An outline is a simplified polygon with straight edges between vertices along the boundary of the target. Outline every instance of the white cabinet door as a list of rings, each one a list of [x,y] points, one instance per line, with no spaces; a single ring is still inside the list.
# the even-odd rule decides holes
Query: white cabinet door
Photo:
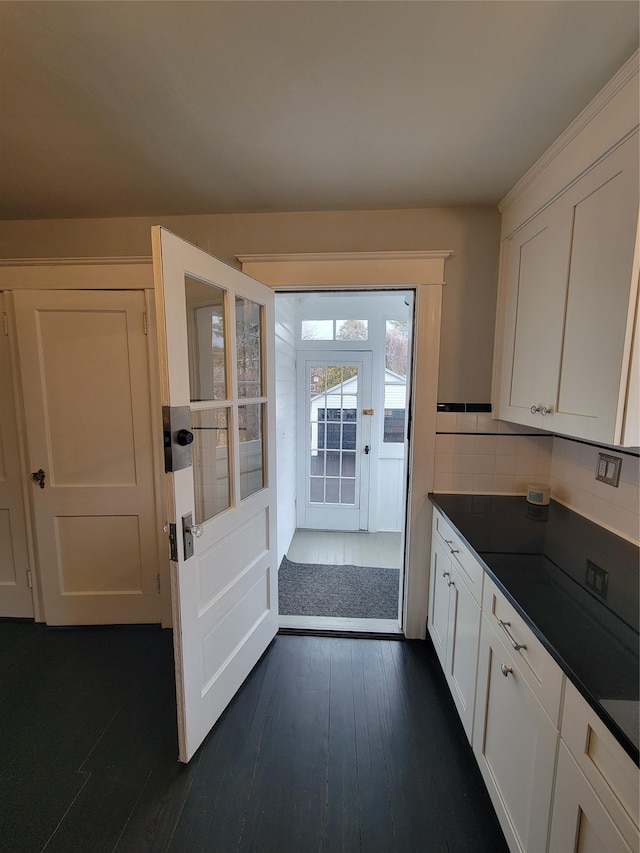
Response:
[[[635,853],[639,846],[637,829],[624,811],[618,807],[615,819],[595,793],[571,756],[565,745],[561,742],[558,762],[550,837],[550,853],[621,853]]]
[[[457,568],[452,563],[452,575],[450,579],[449,618],[445,674],[455,703],[469,741],[472,741],[478,653],[481,613],[481,609],[464,582]]]
[[[625,333],[629,311],[633,261],[638,219],[638,133],[567,191],[561,202],[567,207],[571,223],[571,258],[566,299],[566,308],[557,403],[545,426],[556,431],[613,444],[621,439],[614,433],[625,349]]]
[[[558,732],[531,691],[515,662],[488,621],[483,617],[481,631],[473,749],[486,785],[511,850],[537,853],[546,850]]]
[[[468,739],[472,741],[474,706],[481,611],[480,607],[462,578],[461,571],[450,556],[450,549],[434,531],[432,542],[431,575],[428,629],[442,667]]]
[[[561,353],[570,238],[569,221],[556,204],[534,218],[510,240],[506,252],[508,266],[503,369],[499,414],[501,419],[532,426],[542,427],[541,409],[555,407]]]
[[[446,670],[448,629],[449,623],[449,605],[450,591],[448,583],[451,577],[451,565],[449,555],[435,534],[432,539],[431,561],[430,572],[431,577],[428,624],[428,629],[443,670]]]
[[[638,136],[637,132],[567,189],[559,198],[506,241],[503,254],[506,273],[503,346],[498,413],[502,419],[606,443],[620,443],[629,367],[635,295],[633,268],[638,226]]]

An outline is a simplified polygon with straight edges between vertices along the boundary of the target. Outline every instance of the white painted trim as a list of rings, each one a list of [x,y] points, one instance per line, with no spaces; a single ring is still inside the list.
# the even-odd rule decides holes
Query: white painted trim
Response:
[[[444,259],[453,254],[453,250],[417,250],[413,251],[348,252],[332,253],[294,253],[272,254],[251,254],[235,255],[236,259],[242,264],[257,263],[279,263],[303,261],[312,263],[337,260],[343,261],[374,260],[407,260]]]
[[[429,284],[438,285],[444,284],[444,260],[452,254],[451,249],[443,251],[375,252],[272,255],[238,255],[243,271],[269,286],[298,288],[306,286],[340,288],[347,288],[355,286],[412,286]]]
[[[324,616],[299,616],[279,615],[279,628],[310,630],[325,630],[384,633],[401,635],[401,629],[397,620],[358,618],[328,617]]]
[[[416,287],[415,322],[412,373],[412,397],[409,403],[411,422],[409,448],[408,498],[405,545],[405,567],[403,609],[403,628],[406,638],[425,639],[428,605],[431,528],[431,509],[427,494],[433,490],[438,376],[439,370],[440,329],[445,259],[452,254],[447,250],[442,252],[408,253],[352,253],[309,255],[239,256],[244,271],[275,288],[319,289],[318,278],[327,287],[349,289],[406,288],[408,281]],[[369,269],[377,267],[378,275],[375,282],[368,278],[362,280],[363,264]],[[416,280],[411,278],[416,273],[415,263],[425,264]],[[396,256],[387,265],[383,262],[391,255]],[[424,260],[416,259],[416,255],[430,256]],[[313,269],[322,266],[320,277]],[[251,262],[254,257],[262,258],[258,263]]]
[[[108,257],[73,257],[41,258],[26,258],[0,259],[0,267],[11,266],[19,267],[24,266],[63,266],[86,265],[151,264],[152,260],[151,256],[112,256]]]
[[[498,208],[501,213],[505,212],[533,181],[537,179],[574,139],[582,133],[585,129],[634,77],[638,76],[640,52],[636,51],[599,93],[581,112],[536,162],[528,170],[498,204]]]
[[[8,291],[29,289],[48,290],[60,289],[69,290],[138,290],[153,289],[154,285],[152,264],[135,261],[131,263],[102,264],[97,262],[62,263],[42,264],[37,262],[12,265],[0,265],[0,290]]]

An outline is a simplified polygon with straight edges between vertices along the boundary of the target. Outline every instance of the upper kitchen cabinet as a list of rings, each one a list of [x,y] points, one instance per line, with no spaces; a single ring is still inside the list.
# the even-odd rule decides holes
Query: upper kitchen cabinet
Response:
[[[637,54],[502,202],[503,222],[493,390],[494,411],[500,419],[603,443],[636,446],[640,443],[637,422],[638,392],[631,380],[634,327],[637,339],[639,150],[638,145],[638,59]]]

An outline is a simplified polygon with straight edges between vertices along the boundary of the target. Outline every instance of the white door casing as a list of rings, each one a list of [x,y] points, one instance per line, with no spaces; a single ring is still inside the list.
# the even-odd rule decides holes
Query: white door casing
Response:
[[[372,451],[372,416],[363,412],[371,409],[371,378],[372,354],[368,352],[315,351],[311,353],[299,352],[297,361],[298,387],[298,513],[297,526],[301,528],[331,530],[365,531],[369,529],[369,496],[370,462],[374,455]]]
[[[171,571],[180,761],[188,762],[277,632],[278,626],[275,498],[275,379],[274,294],[268,288],[162,228],[153,227],[152,236],[159,336],[162,406],[189,408],[193,436],[193,464],[166,475],[168,521],[177,526],[177,546]],[[254,388],[240,392],[238,380],[236,304],[258,306],[261,319],[260,378]],[[247,428],[250,407],[262,412],[262,441],[239,442],[239,428]],[[181,520],[190,514],[197,524],[193,555],[185,559]],[[217,307],[211,309],[210,334],[202,333],[207,286]],[[200,328],[199,343],[210,343],[209,362],[193,344]],[[194,299],[187,310],[186,290],[206,295]],[[211,368],[212,350],[216,349],[217,367]],[[200,393],[192,393],[197,372]]]
[[[15,311],[28,450],[28,471],[42,473],[43,488],[35,481],[30,488],[38,564],[46,623],[53,625],[139,623],[160,622],[160,602],[158,578],[157,512],[155,501],[148,358],[143,292],[61,291],[24,290],[14,293]]]
[[[17,421],[17,411],[13,387],[8,314],[4,294],[0,292],[0,318],[4,317],[4,328],[0,327],[0,617],[33,617],[34,611],[31,590],[29,584],[29,563],[26,536],[26,525],[23,496]]]

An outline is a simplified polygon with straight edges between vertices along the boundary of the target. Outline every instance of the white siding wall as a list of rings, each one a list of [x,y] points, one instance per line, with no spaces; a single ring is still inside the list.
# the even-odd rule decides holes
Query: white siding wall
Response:
[[[296,520],[296,374],[295,319],[296,296],[291,295],[279,295],[275,299],[276,313],[276,421],[278,518],[277,525],[277,554],[278,566],[287,551],[295,532]]]

